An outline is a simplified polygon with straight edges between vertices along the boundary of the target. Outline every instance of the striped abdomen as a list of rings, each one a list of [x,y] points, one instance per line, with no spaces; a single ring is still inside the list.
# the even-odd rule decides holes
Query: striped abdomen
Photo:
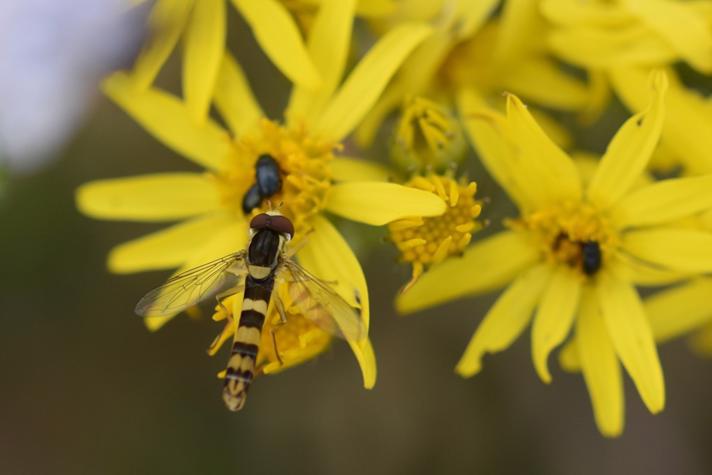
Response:
[[[261,281],[255,279],[248,275],[245,282],[245,288],[241,314],[230,357],[227,365],[223,395],[223,400],[230,411],[238,411],[244,406],[250,384],[254,377],[255,366],[259,349],[262,329],[267,312],[274,283],[273,276]]]

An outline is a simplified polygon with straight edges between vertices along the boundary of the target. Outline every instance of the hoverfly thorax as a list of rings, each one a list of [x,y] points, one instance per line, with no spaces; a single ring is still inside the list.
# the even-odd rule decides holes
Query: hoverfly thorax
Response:
[[[256,279],[263,279],[269,276],[277,266],[285,244],[289,241],[294,233],[294,229],[290,220],[277,212],[260,213],[254,217],[250,224],[251,239],[248,247],[247,260],[250,275]]]

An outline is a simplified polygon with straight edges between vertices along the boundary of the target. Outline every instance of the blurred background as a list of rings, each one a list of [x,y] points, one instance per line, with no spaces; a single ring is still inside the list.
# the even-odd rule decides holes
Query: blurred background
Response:
[[[626,381],[626,430],[621,438],[609,441],[598,434],[582,377],[563,373],[552,357],[553,385],[542,384],[532,368],[528,335],[510,350],[487,359],[483,373],[466,381],[454,374],[453,367],[494,296],[457,302],[410,317],[397,317],[391,300],[409,274],[389,244],[362,250],[361,257],[372,294],[372,338],[378,359],[379,379],[374,391],[363,390],[357,365],[346,344],[338,342],[318,359],[275,376],[257,379],[245,410],[234,415],[224,408],[216,373],[225,367],[226,353],[210,359],[204,351],[221,326],[206,319],[177,318],[158,333],[150,334],[133,312],[134,302],[168,275],[160,272],[126,276],[109,275],[104,260],[110,247],[158,228],[154,225],[95,221],[80,215],[74,207],[74,190],[82,183],[95,179],[173,170],[192,170],[192,165],[159,144],[116,107],[97,95],[84,123],[57,160],[31,173],[7,172],[0,191],[0,299],[4,324],[0,336],[0,474],[113,474],[138,473],[361,474],[499,473],[503,474],[712,473],[712,410],[712,363],[693,354],[682,341],[660,348],[668,393],[667,409],[657,417],[648,414],[630,381]],[[243,64],[268,111],[279,112],[286,98],[287,83],[262,55],[236,14],[231,13],[230,47]],[[494,203],[483,212],[496,228],[508,207],[492,182],[470,157],[470,174]],[[600,136],[608,138],[627,115],[621,106],[613,107],[598,127]],[[180,67],[175,60],[161,73],[161,84],[177,89]],[[349,224],[348,232],[357,246],[360,232],[374,232]]]

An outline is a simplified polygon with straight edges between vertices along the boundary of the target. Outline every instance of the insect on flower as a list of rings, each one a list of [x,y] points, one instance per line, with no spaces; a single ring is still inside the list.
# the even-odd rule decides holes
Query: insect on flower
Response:
[[[244,195],[242,203],[243,213],[248,214],[254,209],[260,206],[263,200],[270,198],[281,190],[282,184],[279,166],[275,158],[268,154],[262,154],[257,160],[255,166],[255,182]]]
[[[292,305],[305,317],[333,335],[352,341],[359,341],[365,338],[367,333],[360,317],[360,311],[349,304],[326,283],[307,272],[293,260],[294,249],[286,250],[286,245],[294,236],[294,226],[288,218],[275,211],[257,214],[250,222],[250,240],[247,248],[176,275],[164,284],[145,295],[136,306],[136,313],[142,316],[171,316],[214,295],[220,306],[223,298],[245,290],[239,322],[227,367],[223,392],[223,400],[230,411],[238,411],[244,406],[248,390],[257,370],[256,364],[262,330],[270,305],[275,305],[282,324],[287,322],[285,307],[277,292],[273,293],[275,285],[286,285]],[[279,355],[275,335],[278,328],[272,330],[275,354]]]

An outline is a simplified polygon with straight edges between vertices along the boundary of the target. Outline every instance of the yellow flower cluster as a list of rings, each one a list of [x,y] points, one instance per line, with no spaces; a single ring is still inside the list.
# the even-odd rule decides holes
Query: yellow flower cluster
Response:
[[[695,346],[712,353],[712,305],[706,299],[712,283],[712,189],[712,108],[702,93],[712,73],[712,1],[640,0],[401,0],[233,0],[265,55],[293,84],[287,103],[278,117],[268,117],[253,94],[247,74],[226,46],[225,0],[157,0],[150,20],[155,32],[130,71],[117,72],[104,81],[105,94],[161,142],[203,170],[100,180],[79,187],[76,203],[85,214],[100,219],[178,222],[165,229],[119,245],[109,253],[109,269],[121,273],[178,268],[178,273],[248,246],[249,219],[276,206],[295,224],[294,252],[300,264],[361,311],[362,324],[369,329],[369,291],[358,259],[329,215],[385,228],[400,260],[412,266],[412,277],[395,298],[397,311],[407,314],[455,299],[504,289],[480,323],[455,370],[465,378],[480,372],[484,355],[505,350],[531,325],[531,351],[535,371],[545,383],[552,380],[547,357],[558,348],[562,368],[583,373],[599,430],[608,437],[623,432],[623,370],[628,373],[651,413],[664,409],[666,391],[656,344],[700,329]],[[332,336],[293,307],[283,314],[270,305],[260,342],[259,373],[269,374],[313,358],[329,346]],[[611,107],[617,97],[632,113],[612,137],[600,158],[574,159],[590,152],[589,130]],[[236,293],[218,302],[213,319],[227,324],[208,350],[213,355],[236,334],[242,297]],[[178,96],[156,85],[156,75],[181,39],[183,95]],[[270,156],[280,173],[280,188],[269,196],[251,196],[258,161]],[[365,388],[376,384],[376,363],[369,337],[348,341],[361,368]],[[494,215],[501,208],[476,196],[486,172],[503,194],[492,199],[513,202],[517,212]],[[478,240],[482,214],[492,219],[492,234]],[[148,316],[148,328],[157,329],[172,316]],[[356,17],[364,24],[370,40],[353,34]],[[671,286],[646,299],[639,289]]]

